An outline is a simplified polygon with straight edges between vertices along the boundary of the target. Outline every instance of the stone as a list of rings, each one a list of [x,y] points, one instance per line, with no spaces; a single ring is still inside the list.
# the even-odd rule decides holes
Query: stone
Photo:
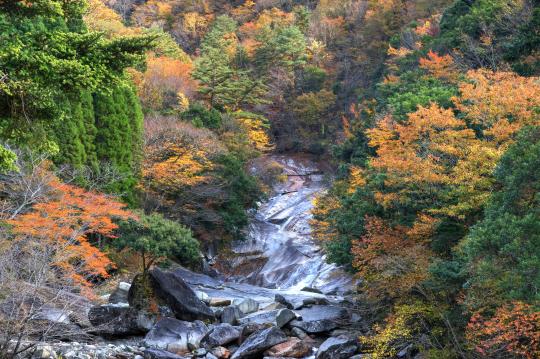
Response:
[[[196,357],[205,357],[207,353],[207,350],[204,348],[199,348],[195,350],[194,349],[193,355]]]
[[[323,294],[322,291],[316,288],[309,287],[305,287],[301,289],[301,291],[315,293],[319,294]]]
[[[200,345],[207,348],[212,348],[220,346],[224,346],[239,339],[242,333],[239,329],[234,327],[229,324],[222,324],[217,325],[208,332],[201,340]]]
[[[205,303],[200,300],[192,289],[184,281],[180,276],[174,272],[166,272],[156,268],[148,272],[149,278],[149,285],[153,294],[158,301],[168,306],[172,311],[177,319],[188,321],[203,320],[214,320],[215,316],[213,312]],[[144,282],[139,274],[134,280],[129,292],[128,298],[130,305],[136,308],[145,307],[144,299],[149,288],[143,288]]]
[[[225,298],[210,298],[208,303],[209,303],[210,306],[215,307],[223,307],[231,305],[231,299]]]
[[[220,346],[213,348],[211,351],[212,354],[219,359],[226,359],[230,358],[231,354],[231,353],[227,348]]]
[[[186,357],[175,354],[164,350],[158,349],[149,348],[144,351],[143,355],[144,359],[187,359]]]
[[[250,298],[246,298],[238,301],[234,301],[233,304],[235,304],[244,315],[253,313],[259,310],[259,303],[256,301]]]
[[[55,352],[51,346],[47,345],[43,345],[37,347],[32,356],[32,359],[44,359],[57,358],[57,356]]]
[[[318,306],[313,306],[308,308],[304,308],[296,312],[303,320],[293,320],[288,324],[292,327],[297,327],[310,334],[315,334],[328,332],[340,326],[347,324],[349,320],[349,316],[347,310],[341,307],[333,306],[320,305]]]
[[[276,318],[277,315],[279,311],[277,310],[272,310],[274,311],[258,312],[257,312],[241,318],[239,322],[241,325],[249,323],[262,324],[275,324]]]
[[[265,311],[269,311],[272,310],[283,309],[287,308],[286,306],[280,303],[275,302],[268,305],[261,310]]]
[[[207,359],[219,359],[216,356],[211,353],[207,353],[204,358]]]
[[[295,336],[301,339],[303,339],[307,337],[308,336],[302,329],[295,327],[294,326],[291,330],[291,333]]]
[[[309,305],[328,305],[330,301],[323,296],[315,296],[311,297],[299,296],[296,295],[292,296],[287,296],[279,294],[275,294],[275,301],[285,306],[289,309],[297,310]]]
[[[123,282],[119,282],[117,287],[114,292],[110,295],[108,299],[109,303],[113,304],[122,303],[128,303],[128,295],[131,284],[129,283]]]
[[[90,330],[91,333],[108,337],[122,337],[145,334],[151,329],[155,322],[155,316],[149,314],[126,306],[111,305],[93,306],[88,313],[89,322],[95,327]]]
[[[239,322],[240,318],[244,317],[244,315],[236,305],[229,305],[231,306],[224,307],[222,308],[221,319],[223,323],[227,323],[233,325],[237,325]]]
[[[206,304],[208,304],[210,300],[210,298],[207,293],[200,291],[195,291],[197,298],[204,302]]]
[[[258,331],[250,335],[234,353],[230,359],[241,359],[253,357],[276,345],[288,341],[286,336],[278,327],[273,327]]]
[[[276,325],[278,328],[282,328],[295,318],[296,320],[296,314],[292,311],[289,309],[281,309],[277,314],[275,319]]]
[[[354,355],[358,349],[358,344],[356,340],[347,336],[340,336],[338,337],[331,337],[322,343],[316,355],[316,359],[347,359]]]
[[[396,357],[400,359],[407,358],[411,357],[414,347],[412,344],[410,344],[408,345],[397,353],[396,356]]]
[[[233,305],[223,308],[221,315],[221,322],[223,323],[227,323],[233,325],[239,324],[238,323],[242,315],[238,307]]]
[[[249,323],[242,325],[242,338],[248,337],[249,336],[255,332],[258,331],[271,327],[273,325],[270,323],[261,324],[253,323]]]
[[[151,348],[164,349],[178,353],[183,353],[191,351],[194,348],[198,348],[201,340],[208,332],[207,326],[201,321],[190,322],[182,321],[172,318],[164,318],[157,323],[144,338],[144,345]]]
[[[312,348],[308,344],[301,340],[297,338],[290,338],[285,342],[281,343],[274,346],[264,352],[264,355],[271,357],[282,357],[299,358],[303,358],[308,356],[312,353]]]

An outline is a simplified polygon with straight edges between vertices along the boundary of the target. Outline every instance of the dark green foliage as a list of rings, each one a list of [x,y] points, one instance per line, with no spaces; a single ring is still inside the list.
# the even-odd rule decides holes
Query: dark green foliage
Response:
[[[189,109],[185,111],[181,114],[181,118],[186,121],[190,121],[194,126],[199,127],[205,127],[211,129],[217,129],[221,127],[221,116],[220,112],[213,108],[208,109],[203,105],[199,103],[195,103],[190,105]]]
[[[540,60],[536,53],[540,48],[540,8],[535,8],[529,22],[525,24],[519,29],[519,33],[511,43],[507,51],[506,58],[509,61],[513,63],[514,70],[524,76],[540,75]],[[527,56],[533,56],[531,61],[526,60]]]
[[[118,238],[113,241],[114,246],[120,249],[127,248],[140,254],[142,260],[143,272],[147,271],[151,266],[167,258],[178,260],[181,265],[192,266],[198,263],[200,253],[198,241],[193,238],[190,230],[176,222],[166,219],[162,215],[155,213],[148,215],[140,213],[137,220],[133,219],[121,222],[118,231]]]
[[[473,228],[461,247],[461,252],[467,263],[467,269],[471,278],[469,281],[471,301],[485,301],[480,296],[488,287],[492,297],[486,301],[510,299],[536,303],[540,300],[540,253],[538,249],[540,245],[540,127],[530,127],[522,130],[516,142],[502,158],[496,172],[496,177],[501,189],[495,193],[485,211],[485,218]]]
[[[315,66],[307,66],[300,71],[300,78],[298,82],[298,86],[301,92],[318,92],[322,90],[327,77],[326,71],[325,70]]]

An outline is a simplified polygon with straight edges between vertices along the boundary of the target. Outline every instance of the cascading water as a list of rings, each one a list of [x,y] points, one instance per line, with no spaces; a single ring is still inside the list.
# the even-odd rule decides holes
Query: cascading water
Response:
[[[274,156],[270,158],[282,166],[288,180],[275,186],[273,196],[259,207],[249,227],[247,239],[233,243],[233,250],[237,255],[235,266],[257,258],[262,264],[232,279],[238,282],[251,284],[268,288],[284,289],[289,291],[300,290],[307,287],[317,289],[325,293],[342,293],[352,289],[353,279],[336,265],[326,263],[324,254],[319,246],[312,238],[310,222],[314,198],[327,189],[320,168],[313,162],[306,159],[300,159],[284,156]]]

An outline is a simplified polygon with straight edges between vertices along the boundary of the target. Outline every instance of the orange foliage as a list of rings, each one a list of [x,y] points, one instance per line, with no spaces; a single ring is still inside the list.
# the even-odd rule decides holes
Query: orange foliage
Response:
[[[125,209],[125,205],[105,195],[85,190],[75,186],[63,183],[55,177],[50,184],[52,191],[52,199],[35,204],[30,212],[18,216],[11,220],[5,221],[10,225],[16,241],[26,246],[40,246],[50,248],[53,265],[61,269],[63,273],[67,277],[84,286],[89,286],[88,278],[95,276],[108,277],[108,271],[113,265],[106,255],[90,243],[89,236],[93,235],[114,238],[113,233],[117,226],[112,220],[116,218],[121,219],[133,218],[132,214]]]
[[[391,227],[381,219],[376,217],[367,217],[365,226],[366,234],[358,241],[353,242],[352,252],[353,256],[353,266],[357,269],[359,274],[366,282],[366,292],[372,297],[387,296],[396,297],[409,292],[427,278],[431,254],[429,250],[421,240],[417,240],[416,233],[420,230],[416,228],[411,229],[401,226]],[[424,216],[423,223],[417,225],[423,227],[421,231],[432,230],[435,223],[433,219]]]
[[[452,58],[450,55],[441,56],[434,52],[430,50],[428,54],[428,58],[420,58],[420,67],[424,69],[429,72],[433,76],[445,80],[452,81],[456,81],[459,75],[459,74]]]
[[[181,93],[190,98],[195,93],[197,85],[195,81],[191,78],[192,64],[184,62],[164,56],[157,57],[150,53],[147,59],[147,68],[138,85],[141,100],[147,107],[158,110],[164,108],[169,107],[173,104],[164,103],[168,100],[164,97],[166,93]]]
[[[490,319],[486,319],[479,314],[474,315],[469,322],[467,329],[467,338],[472,342],[476,344],[476,349],[483,357],[492,357],[498,353],[505,352],[524,358],[533,359],[540,357],[540,312],[536,310],[530,305],[520,302],[515,302],[511,305],[498,308],[494,316]]]

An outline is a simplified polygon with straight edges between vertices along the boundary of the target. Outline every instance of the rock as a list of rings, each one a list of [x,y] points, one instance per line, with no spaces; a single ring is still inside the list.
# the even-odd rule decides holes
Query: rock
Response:
[[[204,358],[207,359],[219,359],[216,356],[211,353],[207,353]]]
[[[281,330],[276,327],[272,327],[254,333],[250,335],[234,353],[231,359],[240,359],[253,357],[276,345],[287,341],[287,337]]]
[[[226,345],[239,339],[241,335],[241,331],[234,327],[229,324],[219,324],[209,331],[201,340],[200,345],[208,348],[212,348]]]
[[[144,359],[186,359],[188,358],[178,355],[174,354],[164,350],[149,348],[151,349],[146,349],[143,354],[144,355]]]
[[[151,329],[155,322],[155,317],[145,312],[134,309],[126,306],[110,305],[104,305],[102,306],[96,306],[91,308],[88,314],[88,318],[90,322],[94,327],[91,332],[102,336],[117,337],[121,337],[145,334]]]
[[[272,326],[272,324],[268,323],[262,324],[252,323],[248,323],[243,325],[242,326],[242,338],[248,337],[249,336],[255,332],[265,329],[266,329]]]
[[[57,358],[57,356],[55,352],[51,346],[47,345],[43,345],[37,347],[32,356],[32,359],[44,359]]]
[[[199,299],[205,303],[208,304],[210,300],[210,298],[207,293],[200,291],[195,291],[195,293],[198,299]]]
[[[295,327],[294,326],[291,330],[291,333],[295,336],[301,339],[303,339],[307,337],[307,335],[302,329]]]
[[[290,322],[290,326],[299,328],[308,333],[312,334],[328,332],[338,327],[343,324],[347,323],[349,318],[347,310],[343,308],[335,306],[312,306],[312,307],[299,310],[297,313],[303,320],[294,320]]]
[[[309,292],[320,294],[324,294],[319,289],[310,287],[305,287],[301,289],[301,291],[308,292]]]
[[[312,353],[312,348],[307,344],[301,340],[297,338],[290,338],[287,341],[274,346],[264,352],[264,355],[271,357],[280,357],[303,358],[308,356]]]
[[[204,348],[197,348],[193,353],[194,356],[197,357],[205,357],[207,353],[207,350]]]
[[[347,359],[354,355],[358,349],[358,345],[356,340],[346,336],[340,336],[338,337],[331,337],[322,343],[316,355],[316,359]]]
[[[211,352],[213,355],[219,359],[226,359],[230,358],[231,354],[231,353],[227,348],[220,346],[217,347],[212,349]]]
[[[397,353],[396,356],[396,357],[400,359],[404,358],[408,358],[412,356],[412,354],[414,347],[412,344],[410,344],[408,345]]]
[[[329,301],[325,297],[321,296],[308,297],[302,296],[286,296],[279,294],[275,294],[275,301],[286,306],[288,309],[292,309],[297,310],[302,308],[308,305],[328,305]]]
[[[242,300],[233,302],[239,309],[244,315],[253,313],[259,310],[259,303],[251,298],[247,298]]]
[[[110,295],[108,299],[109,303],[113,304],[122,303],[128,303],[128,295],[131,284],[124,282],[120,282],[114,292]]]
[[[265,311],[269,311],[272,310],[283,309],[287,308],[286,306],[280,303],[275,302],[268,305],[261,310]]]
[[[171,318],[164,318],[158,322],[146,336],[144,339],[144,344],[148,347],[159,349],[165,349],[179,353],[184,353],[189,351],[193,348],[198,348],[201,340],[205,336],[208,331],[207,325],[200,321],[196,321],[192,323],[178,320]]]
[[[225,298],[210,298],[208,303],[209,303],[210,306],[217,307],[223,307],[231,305],[231,299]]]
[[[238,307],[233,305],[234,306],[230,306],[223,308],[223,311],[221,315],[221,322],[223,323],[227,323],[233,325],[239,324],[238,323],[242,315]]]
[[[249,323],[262,324],[274,324],[276,320],[276,317],[279,311],[277,310],[272,310],[274,311],[258,312],[254,313],[250,315],[244,317],[239,320],[239,322],[241,325]]]
[[[208,306],[198,298],[194,291],[187,285],[181,277],[173,272],[165,272],[157,268],[148,272],[149,276],[149,285],[158,302],[166,304],[172,311],[177,319],[189,321],[200,320],[215,320],[214,314]],[[138,275],[134,281],[129,291],[129,304],[136,308],[143,307],[148,304],[144,302],[148,288],[144,288],[145,285],[142,276]]]
[[[367,359],[367,357],[365,357],[365,356],[361,354],[356,354],[358,355],[354,355],[349,358],[350,359]]]
[[[292,311],[289,309],[281,309],[277,314],[275,319],[276,325],[279,329],[283,327],[287,324],[294,319],[296,319],[296,314]]]

